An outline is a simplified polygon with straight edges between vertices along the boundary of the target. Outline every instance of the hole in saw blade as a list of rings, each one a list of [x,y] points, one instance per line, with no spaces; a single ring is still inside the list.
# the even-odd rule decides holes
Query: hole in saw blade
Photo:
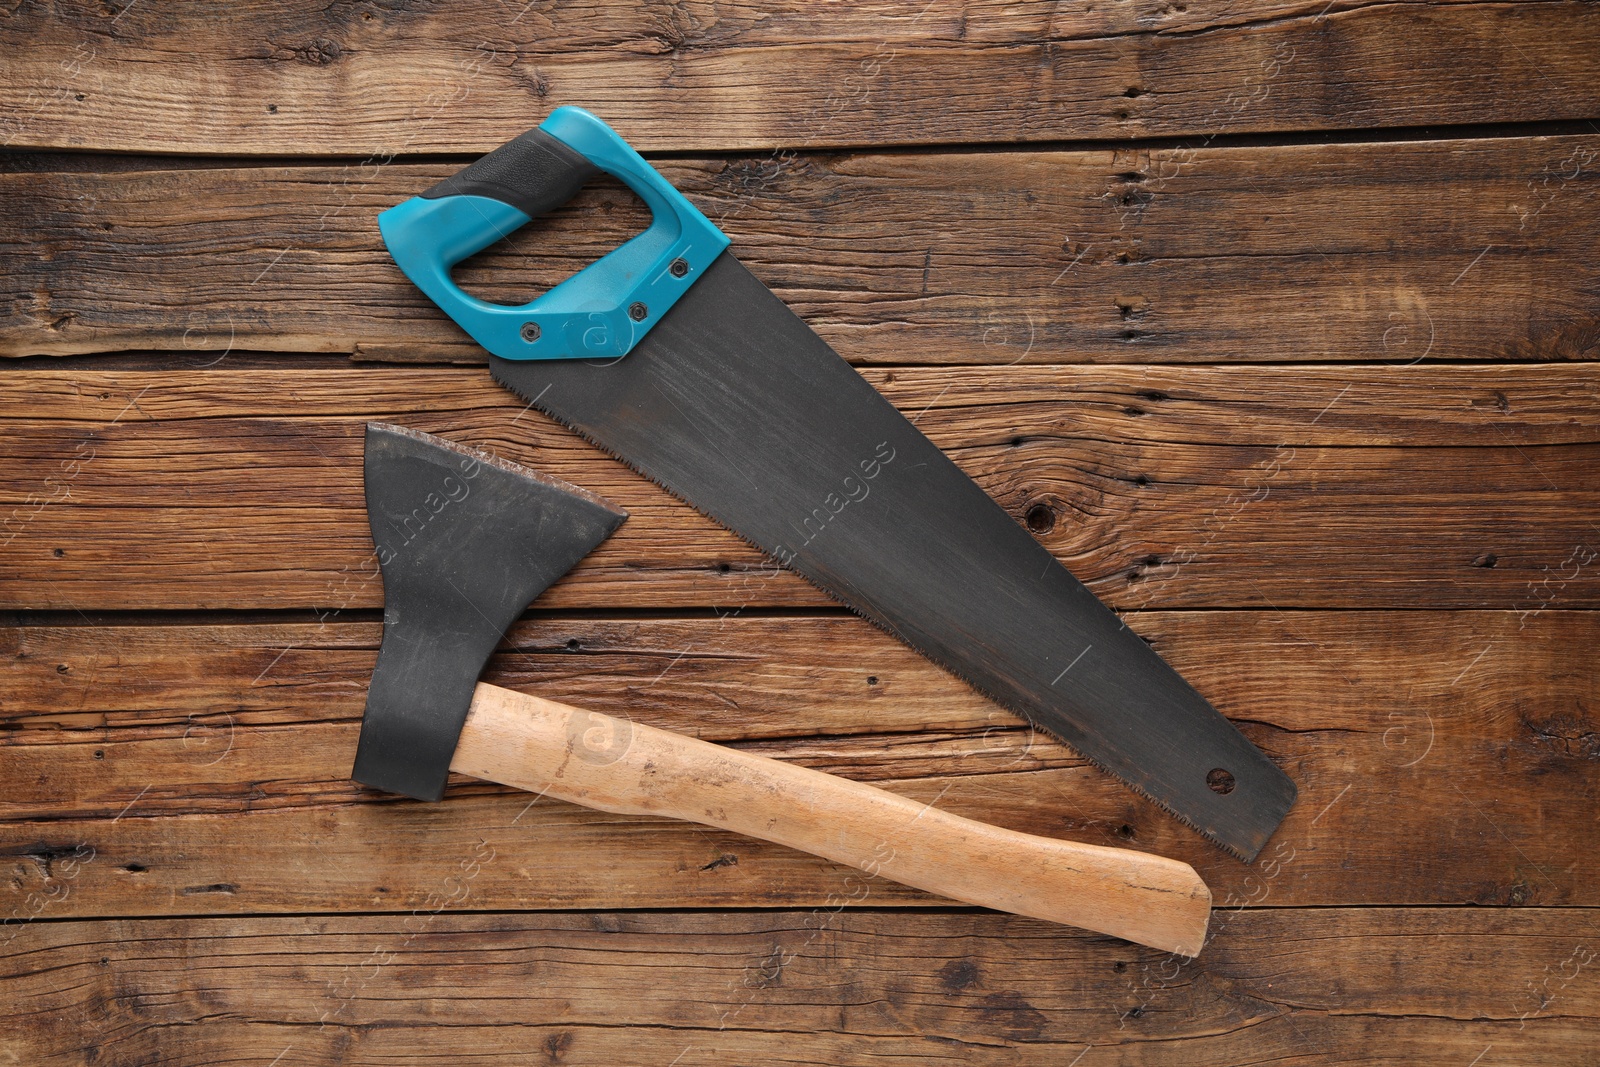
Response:
[[[1206,780],[1207,786],[1213,791],[1221,795],[1226,795],[1232,792],[1236,786],[1236,779],[1232,773],[1222,768],[1215,768],[1207,773]]]

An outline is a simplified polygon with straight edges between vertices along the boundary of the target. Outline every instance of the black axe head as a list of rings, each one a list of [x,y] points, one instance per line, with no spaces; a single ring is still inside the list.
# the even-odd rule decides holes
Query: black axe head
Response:
[[[482,667],[508,627],[538,595],[596,547],[626,518],[626,513],[578,487],[421,432],[382,423],[368,423],[365,442],[365,497],[385,594],[383,638],[369,692],[352,776],[363,784],[425,800],[439,800]]]

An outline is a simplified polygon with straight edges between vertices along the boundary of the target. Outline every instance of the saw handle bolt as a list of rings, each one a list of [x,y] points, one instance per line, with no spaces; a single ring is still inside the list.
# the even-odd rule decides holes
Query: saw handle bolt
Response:
[[[493,354],[507,360],[585,359],[626,355],[694,284],[688,264],[711,265],[730,240],[608,125],[579,107],[559,107],[542,123],[418,195],[381,213],[378,221],[384,242],[402,271],[463,329]],[[450,277],[453,266],[568,202],[599,172],[618,179],[642,199],[651,212],[651,226],[528,303],[514,306],[486,302],[462,291]],[[521,331],[529,319],[537,319],[551,335],[532,346]]]
[[[530,321],[523,324],[520,331],[520,335],[525,342],[532,343],[536,342],[541,337],[541,327],[535,322]]]

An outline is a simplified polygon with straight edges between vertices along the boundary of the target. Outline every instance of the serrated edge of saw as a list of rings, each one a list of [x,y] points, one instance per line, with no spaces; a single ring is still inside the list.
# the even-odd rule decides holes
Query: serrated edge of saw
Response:
[[[1039,723],[1025,711],[994,696],[958,669],[933,656],[887,622],[874,618],[843,599],[797,567],[779,560],[767,549],[703,510],[683,494],[596,439],[583,429],[551,411],[517,387],[508,384],[496,377],[496,382],[563,427],[658,487],[782,567],[799,576],[840,606],[899,641],[933,664],[961,681],[980,696],[1063,744],[1099,771],[1129,788],[1208,841],[1247,864],[1253,863],[1255,855],[1248,856],[1141,786],[1112,771],[1100,761]]]

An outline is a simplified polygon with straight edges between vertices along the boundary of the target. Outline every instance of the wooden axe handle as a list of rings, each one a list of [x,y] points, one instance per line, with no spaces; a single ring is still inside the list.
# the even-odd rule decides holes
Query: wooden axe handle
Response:
[[[957,901],[1084,928],[1171,952],[1196,956],[1204,943],[1211,899],[1208,888],[1189,864],[1151,854],[1029,835],[970,820],[865,784],[480,682],[450,768],[457,772],[612,813],[671,817],[721,828],[785,845]]]

